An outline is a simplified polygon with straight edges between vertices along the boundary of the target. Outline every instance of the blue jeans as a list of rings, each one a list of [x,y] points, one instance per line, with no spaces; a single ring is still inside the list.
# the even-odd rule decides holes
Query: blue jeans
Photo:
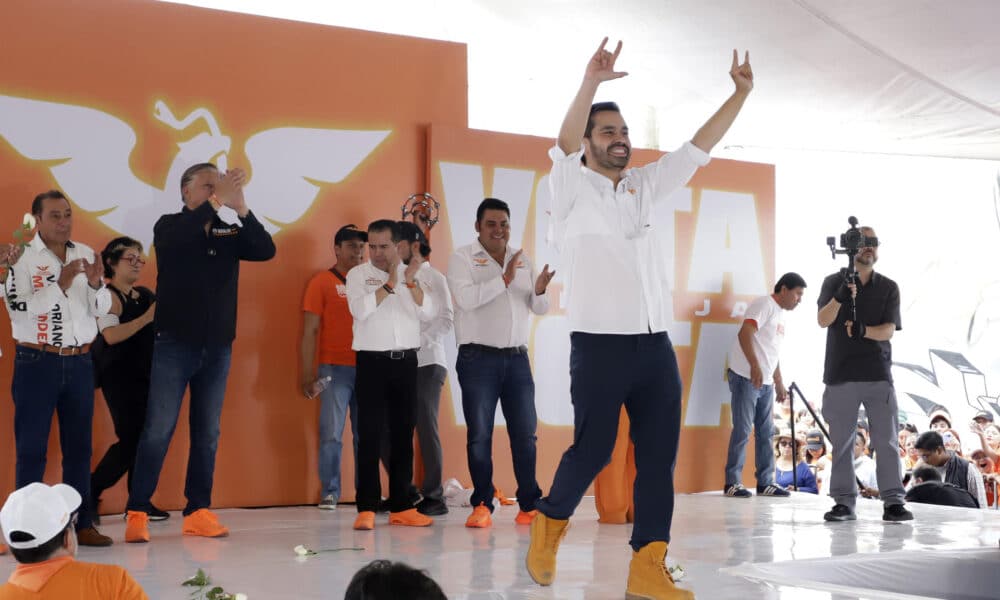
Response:
[[[133,469],[133,481],[127,506],[128,510],[147,511],[151,508],[151,497],[155,490],[167,451],[174,432],[186,388],[190,386],[189,426],[190,432],[190,446],[185,487],[186,504],[184,516],[210,506],[216,453],[220,431],[220,420],[231,356],[231,345],[201,347],[176,340],[165,334],[158,334],[154,346],[146,420],[139,444]]]
[[[536,437],[537,419],[534,400],[534,385],[527,353],[504,353],[484,349],[473,345],[465,344],[459,347],[456,368],[462,392],[463,411],[467,425],[467,456],[474,489],[469,503],[474,507],[483,504],[492,511],[495,489],[493,483],[492,440],[498,399],[506,420],[517,487],[516,496],[521,510],[527,511],[534,510],[541,493],[536,477]]]
[[[774,396],[774,386],[769,384],[755,390],[750,380],[729,369],[727,375],[728,381],[731,392],[731,410],[733,425],[729,444],[727,461],[725,469],[725,483],[727,487],[741,482],[746,448],[751,430],[754,429],[756,470],[755,476],[758,487],[774,484],[774,471],[775,457],[772,449],[773,425],[772,419]]]
[[[538,510],[552,519],[569,519],[596,475],[609,463],[616,440],[621,407],[624,403],[630,419],[630,436],[635,446],[636,476],[633,495],[635,520],[630,543],[635,551],[654,541],[669,542],[674,500],[673,476],[678,448],[681,422],[682,386],[674,351],[666,333],[622,335],[572,332],[570,357],[571,397],[574,409],[574,442],[563,455],[548,496],[538,502]]]
[[[78,514],[77,530],[92,526],[92,515],[89,509],[90,483],[90,465],[92,450],[92,422],[94,403],[93,363],[90,354],[74,356],[62,356],[23,346],[17,346],[11,387],[14,404],[14,428],[16,455],[16,485],[18,489],[30,483],[42,481],[46,467],[48,443],[53,413],[58,417],[60,444],[62,455],[63,482],[74,488],[82,497],[82,508]]]
[[[357,403],[354,393],[356,368],[352,366],[325,364],[319,364],[318,369],[318,377],[331,377],[331,382],[320,395],[320,409],[319,432],[320,441],[318,466],[323,498],[330,495],[339,500],[341,490],[341,469],[342,439],[349,412],[351,423],[355,463],[355,473],[357,473],[358,440]]]

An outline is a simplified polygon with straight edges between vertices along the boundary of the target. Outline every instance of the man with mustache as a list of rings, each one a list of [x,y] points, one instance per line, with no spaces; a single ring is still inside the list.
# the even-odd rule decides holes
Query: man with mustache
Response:
[[[334,236],[333,248],[336,261],[332,267],[313,276],[307,286],[303,301],[303,331],[300,344],[302,393],[308,398],[320,397],[318,470],[322,489],[318,509],[334,510],[340,497],[342,438],[348,414],[351,421],[355,462],[357,458],[358,445],[357,402],[355,397],[356,355],[352,348],[353,338],[353,320],[347,303],[346,278],[348,272],[364,261],[364,249],[368,239],[367,233],[351,223],[340,228]],[[317,366],[317,346],[319,351]]]
[[[822,411],[830,432],[833,462],[830,478],[830,494],[837,504],[823,516],[827,522],[856,520],[854,509],[858,494],[852,451],[854,445],[860,405],[864,405],[870,429],[870,444],[876,455],[876,472],[879,494],[884,504],[883,521],[912,521],[913,515],[904,507],[904,493],[898,456],[898,411],[891,373],[891,339],[895,330],[901,329],[899,289],[896,282],[873,270],[878,258],[879,241],[872,227],[861,227],[862,246],[854,257],[856,276],[853,282],[847,279],[846,268],[825,278],[818,300],[818,322],[827,332]],[[852,298],[856,308],[856,322],[852,313]]]
[[[46,469],[49,437],[54,414],[58,417],[63,481],[77,491],[86,508],[90,497],[90,467],[92,451],[92,423],[94,400],[94,380],[91,345],[98,332],[95,318],[106,314],[111,305],[111,294],[104,285],[102,265],[91,248],[72,239],[74,210],[62,191],[51,190],[37,195],[32,202],[31,213],[36,220],[36,235],[23,247],[23,255],[18,258],[16,249],[7,248],[4,264],[10,266],[1,277],[16,348],[11,389],[14,404],[15,462],[15,484],[19,489],[42,480]],[[109,546],[113,540],[94,529],[91,511],[84,509],[75,525],[78,543],[85,546]]]
[[[667,328],[673,320],[670,279],[672,266],[665,263],[653,206],[687,183],[734,121],[754,85],[748,57],[741,65],[734,50],[730,73],[736,90],[683,147],[651,164],[627,170],[631,149],[628,128],[616,104],[607,102],[592,104],[600,84],[627,75],[614,69],[621,47],[620,41],[613,53],[605,49],[606,38],[589,61],[580,87],[563,122],[556,146],[550,150],[553,240],[561,252],[567,275],[566,307],[571,337],[570,374],[575,427],[573,444],[563,455],[548,496],[538,501],[527,559],[528,574],[540,585],[550,585],[554,579],[556,551],[572,515],[595,476],[607,464],[613,449],[623,403],[630,417],[636,457],[635,510],[631,544],[634,551],[627,586],[629,598],[691,598],[693,593],[676,588],[664,565],[673,509],[673,476],[681,424],[682,383]],[[666,232],[670,244],[673,232]]]

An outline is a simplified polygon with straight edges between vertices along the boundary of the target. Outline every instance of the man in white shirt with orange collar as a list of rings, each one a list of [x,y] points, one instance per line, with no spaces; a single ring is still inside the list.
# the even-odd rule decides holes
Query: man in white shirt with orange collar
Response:
[[[556,146],[549,151],[553,164],[550,180],[554,238],[567,269],[566,306],[571,335],[571,393],[575,416],[574,443],[563,456],[548,496],[538,501],[526,563],[530,575],[539,584],[550,585],[555,575],[557,549],[572,515],[595,476],[608,462],[614,445],[622,404],[628,410],[636,455],[635,510],[631,544],[633,552],[626,595],[637,598],[691,598],[694,594],[675,587],[664,566],[673,509],[673,474],[681,428],[682,383],[667,328],[673,320],[670,272],[655,224],[653,206],[687,183],[734,121],[754,84],[748,58],[739,65],[735,50],[730,73],[737,90],[682,148],[649,165],[626,170],[632,152],[626,124],[615,103],[592,104],[600,83],[627,75],[614,69],[622,43],[612,52],[605,49],[606,38],[588,63],[581,86],[563,122]],[[671,244],[674,232],[665,232]]]
[[[502,200],[487,197],[478,205],[476,222],[477,241],[456,251],[449,263],[448,282],[456,303],[455,325],[458,348],[456,367],[462,392],[463,410],[467,426],[467,454],[474,490],[470,500],[473,510],[466,523],[467,527],[482,528],[491,527],[495,489],[493,483],[492,438],[498,400],[506,420],[517,488],[516,495],[520,509],[515,521],[520,524],[529,524],[535,516],[535,503],[542,495],[536,477],[536,416],[533,381],[527,350],[531,313],[541,315],[548,311],[549,301],[545,291],[554,273],[548,270],[548,264],[537,277],[528,258],[510,246],[510,209]]]
[[[379,467],[381,432],[388,425],[390,446],[389,481],[390,525],[425,526],[432,524],[432,519],[419,513],[408,501],[413,472],[413,439],[416,402],[417,352],[421,344],[420,322],[434,319],[436,308],[430,294],[425,294],[426,285],[417,278],[422,262],[419,246],[428,242],[418,229],[413,238],[404,239],[397,221],[377,220],[368,226],[369,261],[353,268],[347,273],[346,284],[349,309],[353,317],[353,348],[357,353],[355,390],[358,406],[359,443],[357,505],[358,514],[353,528],[371,531],[381,494]],[[398,245],[407,244],[410,257],[407,265],[400,259]]]
[[[788,393],[783,383],[779,363],[780,346],[784,338],[784,311],[792,310],[800,303],[806,284],[802,277],[795,272],[784,273],[775,285],[773,295],[757,297],[746,310],[743,323],[729,351],[727,378],[731,392],[731,411],[733,424],[725,469],[725,494],[730,497],[746,498],[752,495],[741,483],[746,448],[751,430],[754,429],[757,494],[763,496],[789,497],[790,493],[780,486],[775,485],[774,476],[775,457],[771,449],[773,438],[773,406],[775,395],[781,403],[788,399]]]

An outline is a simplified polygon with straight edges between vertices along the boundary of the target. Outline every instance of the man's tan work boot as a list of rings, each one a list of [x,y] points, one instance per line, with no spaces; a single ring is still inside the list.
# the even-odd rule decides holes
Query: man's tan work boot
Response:
[[[554,579],[556,570],[556,554],[560,543],[568,530],[569,521],[550,518],[539,512],[531,522],[530,533],[530,542],[526,560],[526,566],[529,574],[536,583],[545,586],[550,585]]]
[[[692,592],[676,587],[665,563],[665,559],[668,547],[667,542],[657,541],[648,544],[633,554],[630,566],[626,595],[626,600],[692,600],[696,597]]]

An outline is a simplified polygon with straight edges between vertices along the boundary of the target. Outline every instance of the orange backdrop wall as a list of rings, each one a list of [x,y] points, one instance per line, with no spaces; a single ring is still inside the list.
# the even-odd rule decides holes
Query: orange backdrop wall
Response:
[[[301,295],[309,275],[332,264],[331,237],[340,224],[399,217],[400,205],[411,193],[429,190],[442,202],[442,219],[432,232],[432,265],[445,272],[451,250],[472,240],[470,213],[485,195],[495,194],[512,203],[517,240],[539,262],[559,263],[544,244],[548,139],[467,130],[466,52],[463,45],[261,18],[167,4],[119,0],[96,3],[44,0],[0,5],[0,38],[5,59],[0,80],[0,225],[13,232],[35,193],[58,186],[75,206],[74,237],[97,249],[119,234],[150,237],[150,231],[136,229],[143,215],[180,210],[179,182],[169,176],[178,166],[209,159],[249,169],[248,204],[271,227],[278,250],[276,260],[242,268],[238,329],[223,416],[213,501],[216,506],[262,506],[315,502],[319,493],[316,464],[318,406],[297,393]],[[691,209],[675,211],[676,315],[687,335],[677,350],[686,384],[698,379],[697,356],[705,324],[737,325],[740,303],[767,289],[773,279],[773,167],[716,160],[693,179],[686,197]],[[699,238],[702,196],[707,189],[752,198],[761,274],[751,286],[734,285],[734,275],[718,260],[718,291],[689,288]],[[539,392],[539,481],[545,489],[570,438],[566,343],[559,308],[533,324],[532,356]],[[729,409],[718,393],[724,365],[718,362],[695,399],[688,393],[677,489],[688,491],[721,487]],[[450,377],[442,398],[441,428],[446,477],[457,476],[468,486],[464,425],[456,405],[455,377]],[[180,508],[187,451],[185,408],[154,501],[165,508]],[[13,405],[6,390],[0,408],[0,495],[14,486]],[[98,392],[94,426],[94,463],[114,440],[110,419]],[[510,493],[515,489],[504,430],[496,430],[496,483]],[[11,381],[13,348],[8,320],[0,318],[0,381]],[[346,442],[343,467],[344,499],[353,498],[351,445]],[[53,432],[46,480],[59,480],[59,447]],[[123,483],[104,495],[106,511],[124,506]],[[151,262],[140,283],[153,287],[156,276]],[[636,152],[637,165],[659,156],[657,152]],[[703,398],[710,405],[693,418],[692,405]],[[479,187],[468,184],[479,168]]]

